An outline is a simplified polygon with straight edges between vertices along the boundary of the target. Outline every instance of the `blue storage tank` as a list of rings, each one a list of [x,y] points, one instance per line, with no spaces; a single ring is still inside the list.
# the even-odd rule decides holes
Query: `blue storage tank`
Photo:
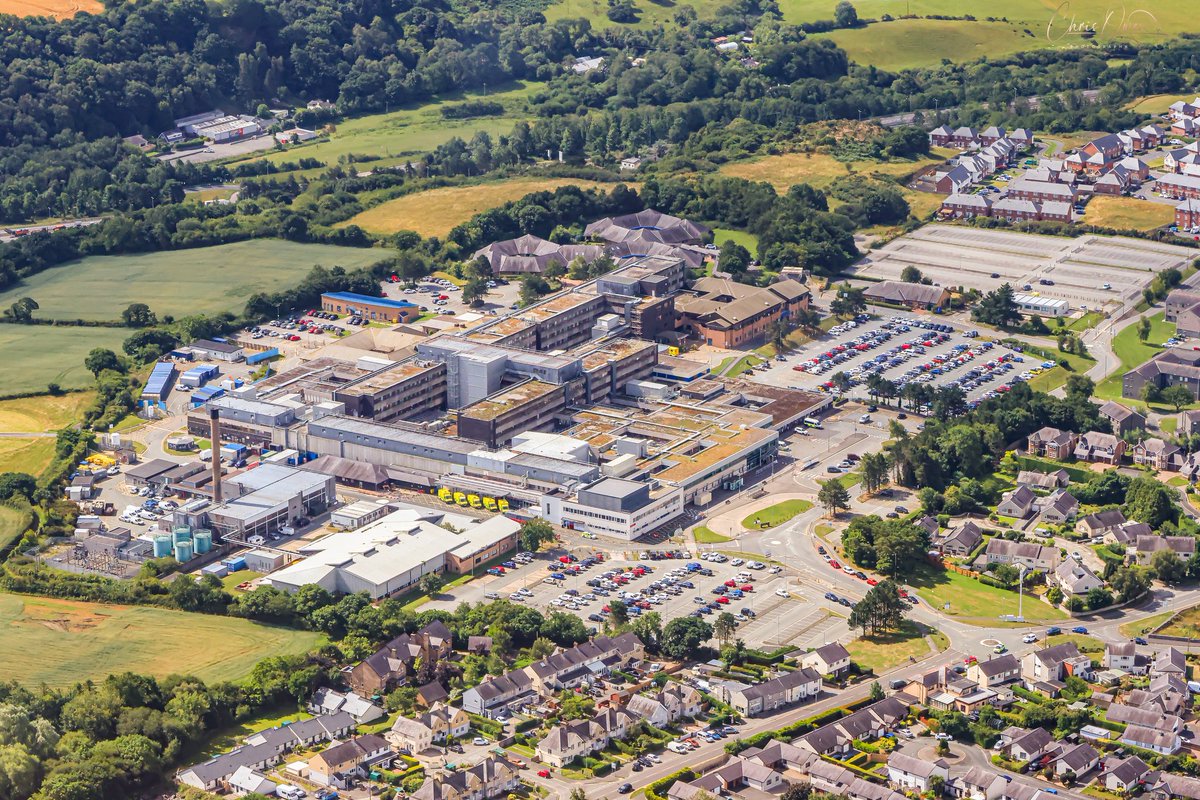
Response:
[[[178,527],[173,530],[173,539],[176,544],[183,541],[190,541],[192,538],[192,532],[189,527],[183,526],[185,527]]]
[[[193,556],[193,546],[190,539],[183,541],[177,541],[174,546],[174,551],[176,560],[182,563],[190,560]]]
[[[211,531],[204,529],[198,529],[193,536],[194,552],[198,555],[206,554],[212,549],[212,535]]]
[[[155,536],[153,542],[153,553],[155,558],[162,558],[169,557],[172,553],[172,537],[164,534]]]

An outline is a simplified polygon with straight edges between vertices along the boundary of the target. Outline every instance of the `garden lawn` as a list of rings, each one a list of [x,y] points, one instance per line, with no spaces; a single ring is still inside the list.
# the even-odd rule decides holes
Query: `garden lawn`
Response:
[[[0,307],[5,307],[24,295],[34,298],[41,307],[34,315],[40,318],[100,321],[117,321],[129,303],[146,303],[157,315],[217,314],[223,312],[242,313],[249,296],[257,292],[270,292],[299,284],[313,266],[360,268],[382,261],[393,254],[391,250],[293,242],[275,239],[258,239],[228,244],[180,250],[112,256],[91,256],[42,271],[0,295]]]
[[[1158,423],[1160,430],[1165,433],[1173,433],[1177,430],[1178,424],[1178,417],[1172,416],[1161,418]]]
[[[739,359],[724,373],[724,377],[733,378],[750,371],[757,365],[764,363],[764,359],[756,355],[748,355]]]
[[[1139,322],[1130,323],[1112,338],[1112,350],[1120,361],[1107,378],[1097,385],[1095,395],[1101,399],[1119,401],[1136,407],[1145,408],[1146,404],[1139,400],[1121,398],[1122,377],[1126,372],[1148,360],[1162,350],[1162,343],[1175,334],[1176,325],[1165,321],[1163,311],[1149,317],[1151,324],[1150,333],[1146,342],[1142,342],[1138,335]],[[1155,404],[1155,408],[1165,411],[1174,411]]]
[[[0,473],[9,472],[24,472],[38,477],[50,464],[54,460],[56,439],[52,437],[34,437],[28,438],[0,437]]]
[[[1132,197],[1108,196],[1095,196],[1088,204],[1082,223],[1118,229],[1134,229],[1142,231],[1148,231],[1167,226],[1174,222],[1175,213],[1172,205],[1136,199]]]
[[[813,507],[813,503],[807,500],[799,499],[794,499],[781,502],[758,511],[747,516],[742,522],[743,528],[753,530],[775,527],[789,521],[799,514],[809,510]]]
[[[900,630],[876,635],[864,635],[848,643],[846,648],[850,653],[852,661],[863,668],[872,670],[877,675],[910,660],[920,660],[931,653],[925,635],[935,634],[935,645],[940,650],[945,650],[949,641],[942,635],[925,626],[907,619],[902,624]]]
[[[99,680],[110,674],[129,671],[161,677],[174,673],[193,674],[209,682],[244,678],[257,662],[269,655],[298,654],[319,646],[326,640],[321,634],[259,624],[246,620],[142,606],[122,606],[0,593],[0,674],[23,685],[35,686],[44,683],[57,689],[82,681]]]
[[[693,529],[693,535],[697,544],[718,544],[728,542],[731,538],[717,533],[706,526],[701,525]]]
[[[819,153],[788,153],[768,156],[751,161],[735,162],[722,166],[720,171],[726,175],[770,183],[780,193],[786,193],[793,184],[807,183],[817,188],[825,188],[837,178],[855,174],[869,175],[879,173],[898,178],[904,178],[927,166],[942,162],[943,158],[935,155],[924,159],[890,161],[886,162],[868,161],[842,162],[827,154]]]
[[[32,433],[53,432],[78,420],[84,410],[94,399],[92,392],[74,392],[56,396],[46,395],[0,401],[0,433]]]
[[[83,360],[93,348],[102,347],[121,353],[121,345],[131,332],[127,329],[105,328],[58,327],[37,325],[0,324],[0,370],[6,378],[0,394],[13,395],[46,390],[49,383],[55,383],[64,389],[88,388],[94,384],[94,377],[83,367]],[[79,300],[91,302],[92,298],[80,294]],[[30,419],[26,416],[23,422],[17,424],[26,424]]]
[[[497,207],[536,191],[551,191],[562,186],[578,186],[582,188],[600,188],[607,192],[617,185],[584,180],[560,178],[515,178],[479,184],[437,188],[411,194],[387,201],[361,212],[338,226],[356,225],[371,233],[390,234],[403,230],[413,231],[424,237],[444,237],[456,226],[469,220],[478,213]]]
[[[1016,615],[1018,608],[1018,597],[1017,592],[986,585],[973,578],[947,570],[939,570],[934,567],[921,565],[908,580],[908,585],[915,589],[921,601],[965,622],[973,624],[993,624],[1001,615]],[[1067,617],[1065,612],[1042,602],[1035,597],[1027,595],[1024,604],[1025,619],[1032,621],[1038,620],[1057,621]],[[942,609],[948,603],[950,608]]]

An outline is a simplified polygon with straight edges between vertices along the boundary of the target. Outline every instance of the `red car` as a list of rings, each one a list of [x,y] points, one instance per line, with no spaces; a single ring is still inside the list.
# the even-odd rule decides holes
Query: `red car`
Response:
[[[831,567],[836,570],[840,570],[842,565],[836,560],[832,560],[828,562]]]
[[[734,579],[729,579],[723,583],[728,587],[735,587],[738,585]]]
[[[874,586],[878,584],[877,580],[873,578],[868,578],[866,581],[867,585]]]
[[[537,772],[538,777],[545,778],[549,778],[551,775],[550,771],[546,769],[542,769]]]
[[[723,605],[730,603],[730,599],[726,596],[722,595],[716,598],[716,602]]]
[[[754,591],[753,585],[749,584],[745,584],[740,587],[743,592],[749,593]]]

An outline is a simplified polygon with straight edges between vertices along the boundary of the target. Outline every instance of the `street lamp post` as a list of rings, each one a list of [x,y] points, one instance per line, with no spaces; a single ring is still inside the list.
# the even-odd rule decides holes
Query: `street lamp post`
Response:
[[[1019,590],[1018,621],[1024,622],[1023,611],[1023,580],[1026,573],[1026,566],[1022,564],[1018,566],[1019,574]]]

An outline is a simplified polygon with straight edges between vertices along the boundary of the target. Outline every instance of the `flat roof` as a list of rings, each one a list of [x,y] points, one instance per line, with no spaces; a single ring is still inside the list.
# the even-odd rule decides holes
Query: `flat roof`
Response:
[[[413,308],[415,304],[408,301],[396,300],[384,297],[375,297],[349,292],[334,292],[332,293],[323,293],[321,297],[345,302],[358,303],[401,309]]]
[[[497,417],[515,408],[532,402],[562,388],[556,385],[535,380],[531,380],[508,389],[503,390],[483,400],[461,409],[459,413],[460,417],[489,420]]]
[[[397,362],[376,372],[367,375],[337,389],[338,393],[354,396],[376,392],[390,387],[403,380],[435,370],[441,365],[434,363],[409,361],[411,362]]]

